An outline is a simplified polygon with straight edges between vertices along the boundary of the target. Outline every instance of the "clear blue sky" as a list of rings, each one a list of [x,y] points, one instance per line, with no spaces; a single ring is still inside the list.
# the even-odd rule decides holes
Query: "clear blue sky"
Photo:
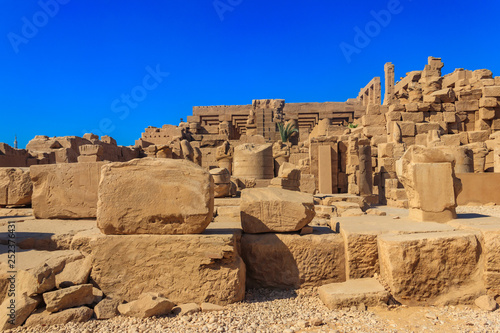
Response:
[[[16,133],[21,148],[36,135],[60,136],[79,135],[91,131],[110,135],[123,145],[132,145],[146,127],[174,124],[192,113],[192,105],[250,104],[252,99],[281,98],[289,102],[343,101],[356,97],[359,90],[374,76],[383,76],[383,64],[391,60],[395,65],[397,79],[409,71],[422,69],[429,56],[443,57],[443,73],[450,73],[456,68],[478,69],[487,68],[500,75],[499,60],[500,38],[498,20],[500,4],[497,0],[467,1],[434,0],[346,1],[318,0],[300,1],[240,0],[135,0],[44,0],[38,1],[0,0],[2,7],[0,14],[0,141],[12,144]],[[371,36],[356,39],[357,31],[367,31]]]

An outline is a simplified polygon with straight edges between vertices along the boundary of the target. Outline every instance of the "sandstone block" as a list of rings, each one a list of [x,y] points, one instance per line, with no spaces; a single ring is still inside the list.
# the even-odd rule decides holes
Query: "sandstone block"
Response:
[[[91,277],[105,294],[114,298],[129,301],[136,299],[142,292],[157,292],[161,293],[177,304],[193,302],[208,302],[223,305],[239,301],[244,298],[245,286],[245,266],[238,253],[237,246],[240,231],[232,229],[224,229],[224,223],[213,223],[215,230],[207,230],[202,235],[142,235],[108,236],[91,241],[93,267]],[[224,231],[219,234],[215,233],[220,229]]]
[[[31,203],[32,189],[32,183],[30,177],[28,168],[16,168],[2,167],[0,170],[0,206],[9,205],[26,205]]]
[[[453,103],[455,100],[456,99],[454,90],[451,88],[446,88],[448,89],[444,89],[433,92],[431,95],[438,97],[443,103]]]
[[[484,97],[479,100],[479,107],[482,108],[494,108],[499,106],[498,99],[494,97]]]
[[[452,123],[456,122],[456,117],[455,112],[443,112],[443,121],[447,122],[448,123]]]
[[[79,306],[92,303],[94,298],[92,291],[93,286],[90,284],[85,284],[83,285],[79,285],[44,293],[43,298],[46,305],[46,310],[49,312],[57,312],[65,309]]]
[[[118,310],[122,315],[141,318],[145,318],[154,316],[158,316],[167,314],[171,311],[175,304],[160,294],[156,293],[142,293],[137,300],[124,304],[118,305]]]
[[[219,305],[208,303],[201,303],[201,305],[200,307],[202,312],[206,312],[221,311],[225,308]]]
[[[361,117],[361,124],[364,126],[368,126],[385,125],[385,115],[381,114],[375,115],[369,115],[369,114]]]
[[[55,283],[57,288],[64,288],[77,285],[85,284],[87,283],[91,268],[91,261],[89,256],[87,258],[74,261],[66,264],[61,272],[55,276]]]
[[[196,313],[201,311],[201,310],[200,306],[196,303],[185,303],[187,304],[182,304],[175,306],[172,310],[173,313],[177,315],[188,315]]]
[[[297,231],[308,224],[315,217],[314,204],[312,195],[305,193],[285,190],[277,188],[256,188],[242,190],[240,207],[241,213],[241,221],[244,232],[249,233],[280,232],[288,232]]]
[[[120,300],[107,297],[99,302],[94,308],[95,315],[97,319],[109,319],[115,317],[119,314],[118,310],[118,306],[122,303],[121,302]]]
[[[483,295],[475,300],[475,305],[482,310],[489,311],[493,311],[497,309],[498,305],[494,299],[491,296],[487,295]]]
[[[401,122],[397,122],[401,130],[401,135],[404,137],[408,137],[415,136],[415,123],[410,121],[403,121]]]
[[[340,308],[344,308],[363,304],[366,306],[377,306],[385,304],[389,301],[390,294],[384,288],[375,278],[366,278],[364,279],[357,279],[351,280],[341,283],[334,283],[321,286],[318,290],[319,296],[320,298],[327,307],[332,310]]]
[[[500,97],[500,86],[490,86],[486,87],[483,87],[482,89],[483,97]]]
[[[402,118],[403,122],[415,122],[413,123],[423,122],[424,120],[424,113],[420,112],[416,112],[410,113],[406,112],[408,113],[402,113]]]
[[[482,131],[471,131],[467,132],[468,136],[468,141],[469,143],[484,142],[488,140],[489,139],[490,131],[486,130]]]
[[[243,234],[241,241],[242,256],[247,266],[247,287],[252,288],[270,287],[275,288],[297,288],[303,286],[317,286],[328,283],[345,281],[345,266],[344,247],[342,238],[339,234],[335,234],[325,228],[315,228],[314,233],[306,235],[290,234]]]
[[[386,120],[389,121],[400,121],[402,117],[402,113],[404,112],[398,111],[393,111],[385,114]]]
[[[431,123],[421,123],[415,124],[416,128],[416,133],[419,134],[423,134],[427,133],[432,130],[436,130],[438,131],[440,130],[440,126],[439,123],[433,122]]]
[[[478,268],[478,244],[475,232],[461,231],[451,231],[449,232],[437,232],[396,235],[381,235],[378,239],[378,250],[382,278],[388,283],[392,295],[400,302],[407,305],[425,304],[430,305],[440,305],[458,301],[470,301],[474,299],[478,291],[476,287],[482,288],[476,272]]]
[[[416,103],[409,103],[405,105],[406,112],[417,112],[419,111],[418,106],[418,104]]]
[[[274,162],[272,148],[272,144],[263,144],[261,145],[248,143],[235,147],[233,165],[234,168],[233,173],[234,177],[264,179],[272,179],[274,176]]]
[[[231,176],[228,169],[224,168],[213,168],[215,169],[210,169],[209,171],[213,179],[215,184],[225,184],[230,183],[231,179]]]
[[[187,160],[159,159],[147,159],[135,159],[125,163],[114,163],[106,165],[102,171],[102,177],[99,186],[99,198],[97,214],[97,225],[104,234],[186,234],[203,232],[212,219],[214,203],[213,194],[213,185],[208,171]]]
[[[57,325],[62,325],[66,324],[70,322],[81,323],[87,322],[93,315],[94,311],[87,307],[83,306],[81,307],[73,308],[64,310],[59,312],[53,313],[46,311],[41,311],[37,313],[32,314],[26,321],[25,326],[31,326],[40,325],[44,326]]]
[[[453,103],[443,103],[442,106],[442,111],[445,112],[450,112],[455,113],[456,111],[455,104]]]
[[[459,112],[463,112],[478,111],[479,109],[479,104],[478,100],[460,100],[462,101],[458,101],[455,103],[456,111]]]
[[[368,138],[375,136],[385,135],[386,134],[386,130],[385,126],[371,126],[367,127],[363,127],[362,130],[364,135]]]
[[[479,110],[479,119],[484,120],[490,120],[494,118],[495,118],[496,112],[497,111],[493,108],[481,107]]]
[[[14,328],[23,324],[24,322],[31,314],[42,301],[42,298],[39,296],[30,297],[25,293],[17,292],[14,298],[7,298],[1,303],[0,312],[0,330],[5,330]],[[15,310],[13,316],[11,316],[11,304],[14,304]]]
[[[107,162],[98,162],[94,163],[78,163],[43,165],[33,165],[30,169],[31,178],[33,183],[33,190],[32,203],[34,216],[39,219],[52,219],[56,218],[67,219],[72,219],[95,218],[97,209],[98,190],[101,168]]]

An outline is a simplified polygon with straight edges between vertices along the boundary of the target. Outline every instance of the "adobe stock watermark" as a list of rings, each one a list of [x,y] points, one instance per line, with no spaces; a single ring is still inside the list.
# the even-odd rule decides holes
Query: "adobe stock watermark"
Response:
[[[385,28],[391,23],[393,16],[401,13],[404,8],[399,0],[389,0],[387,4],[387,9],[383,9],[377,12],[373,10],[369,12],[373,19],[365,24],[364,30],[357,26],[354,27],[355,35],[353,41],[353,45],[345,42],[340,43],[339,46],[348,64],[351,63],[353,54],[358,54],[371,43],[372,39],[378,36],[382,31]]]
[[[213,2],[213,6],[215,10],[219,17],[220,21],[224,21],[225,17],[224,16],[226,12],[231,12],[244,1],[242,0],[214,0]]]
[[[113,100],[110,107],[112,112],[117,115],[119,121],[124,121],[130,114],[131,110],[136,109],[139,105],[142,102],[147,98],[148,93],[156,89],[171,73],[161,71],[159,63],[154,69],[149,65],[145,69],[147,73],[143,78],[140,84],[137,85],[132,88],[129,93],[124,93],[120,95],[120,97]],[[99,137],[110,134],[116,129],[115,122],[113,119],[107,117],[100,120],[97,128],[91,131],[83,130],[82,133],[92,133],[98,135]]]
[[[32,14],[34,15],[30,19],[25,16],[21,17],[22,25],[20,34],[12,32],[7,33],[7,37],[16,55],[19,51],[19,46],[22,44],[26,44],[38,34],[39,30],[47,25],[51,18],[55,17],[59,12],[61,5],[65,5],[71,1],[69,0],[38,0],[38,6],[42,9]]]

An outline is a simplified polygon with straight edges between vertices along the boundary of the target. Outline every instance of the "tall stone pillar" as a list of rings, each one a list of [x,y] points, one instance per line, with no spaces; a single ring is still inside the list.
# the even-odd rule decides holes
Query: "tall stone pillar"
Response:
[[[385,79],[385,92],[383,105],[388,105],[392,104],[394,96],[394,88],[395,80],[394,65],[389,62],[384,65]]]
[[[372,195],[372,189],[373,185],[372,176],[372,167],[371,146],[367,145],[359,146],[358,156],[359,158],[359,171],[358,182],[359,192],[360,196],[367,196]]]

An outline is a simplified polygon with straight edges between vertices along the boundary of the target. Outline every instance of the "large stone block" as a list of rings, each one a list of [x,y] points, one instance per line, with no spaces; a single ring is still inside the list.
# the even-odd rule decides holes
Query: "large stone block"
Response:
[[[243,190],[241,196],[241,221],[243,230],[247,233],[282,232],[290,232],[299,230],[311,222],[315,215],[313,196],[310,194],[276,188],[256,188]]]
[[[460,182],[456,177],[452,165],[454,161],[453,155],[449,154],[442,150],[435,148],[427,148],[420,146],[412,146],[397,163],[397,172],[399,179],[403,184],[407,194],[410,211],[410,218],[422,221],[446,222],[456,217],[456,198],[461,190]]]
[[[297,288],[303,286],[317,286],[328,283],[345,281],[345,265],[344,248],[342,236],[333,233],[327,228],[315,227],[313,234],[306,235],[292,234],[243,234],[241,242],[242,256],[247,268],[247,286],[251,288],[258,287],[289,288]]]
[[[233,168],[233,176],[238,177],[245,178],[268,179],[272,179],[274,176],[274,162],[272,148],[272,144],[263,144],[261,145],[248,143],[235,147],[234,151]]]
[[[319,297],[328,308],[332,310],[340,308],[348,308],[352,306],[358,306],[362,304],[369,307],[384,305],[389,301],[390,295],[376,279],[371,278],[351,280],[341,283],[334,283],[322,286],[318,289]]]
[[[16,168],[2,167],[0,170],[0,206],[9,205],[26,205],[31,203],[32,189],[32,184],[29,172],[29,168]]]
[[[32,206],[34,217],[41,219],[72,219],[95,218],[97,209],[98,187],[100,176],[101,168],[106,162],[97,162],[95,163],[77,163],[45,165],[35,165],[30,167],[30,173],[33,184]]]
[[[109,164],[103,168],[101,181],[99,185],[99,198],[97,214],[97,225],[104,234],[177,234],[202,233],[212,220],[214,203],[214,186],[208,171],[187,160],[159,159],[147,159],[135,159],[125,163],[115,163]]]
[[[158,292],[177,304],[193,302],[208,302],[223,305],[243,300],[245,291],[245,266],[237,250],[241,231],[230,229],[223,230],[223,223],[215,223],[216,230],[206,230],[204,234],[196,235],[113,235],[104,237],[91,242],[92,254],[92,278],[104,294],[113,298],[128,301],[136,300],[140,294],[147,292]]]
[[[379,257],[382,277],[390,287],[391,293],[399,302],[408,305],[442,305],[463,302],[472,302],[479,294],[484,293],[484,288],[479,271],[480,247],[476,237],[478,233],[467,231],[452,231],[448,232],[423,233],[400,235],[380,235],[378,241]]]

